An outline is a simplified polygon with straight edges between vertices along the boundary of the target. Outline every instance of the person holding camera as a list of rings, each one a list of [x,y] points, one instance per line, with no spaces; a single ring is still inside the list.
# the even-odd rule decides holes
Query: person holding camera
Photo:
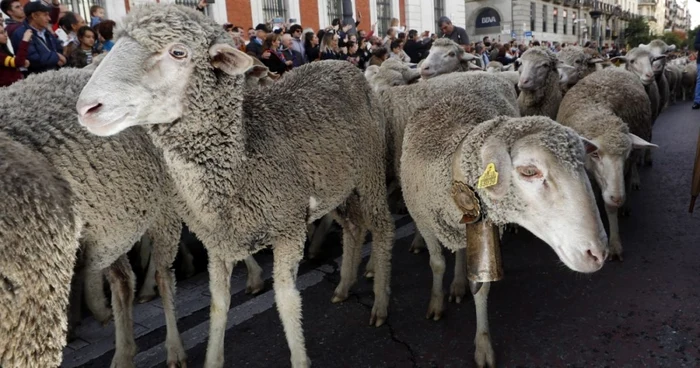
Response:
[[[29,42],[32,38],[33,32],[31,29],[27,29],[24,33],[16,55],[12,53],[7,45],[8,37],[4,27],[0,22],[0,87],[8,86],[17,81],[22,79],[23,76],[19,68],[22,67],[29,67],[30,63],[26,58],[28,52]]]

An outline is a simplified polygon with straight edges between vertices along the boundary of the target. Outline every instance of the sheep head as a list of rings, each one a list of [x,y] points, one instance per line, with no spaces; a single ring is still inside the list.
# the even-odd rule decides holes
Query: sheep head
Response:
[[[664,41],[659,39],[654,39],[648,45],[640,44],[638,47],[650,51],[652,59],[652,68],[655,75],[660,75],[663,71],[666,64],[666,58],[667,54],[675,50],[675,45],[667,45]]]
[[[374,66],[369,66],[365,72],[365,76],[369,83],[375,91],[380,91],[395,86],[412,84],[416,82],[420,79],[420,75],[418,71],[409,67],[404,63],[395,59],[388,59],[384,61],[380,67]]]
[[[614,61],[620,61],[625,64],[625,69],[632,72],[637,75],[645,86],[650,85],[654,80],[654,72],[652,66],[652,53],[647,49],[638,47],[631,50],[624,56],[613,57],[609,60]]]
[[[520,77],[518,88],[524,91],[535,91],[545,87],[548,81],[551,77],[553,73],[559,73],[557,68],[559,63],[555,54],[545,47],[533,47],[526,51],[519,60],[521,64],[519,69]]]
[[[218,91],[224,88],[232,89],[231,99],[240,98],[238,94],[244,87],[246,73],[252,68],[258,68],[251,57],[235,48],[229,36],[212,20],[192,9],[176,5],[148,4],[134,9],[125,18],[116,44],[97,68],[81,93],[76,106],[81,124],[94,134],[104,136],[114,135],[131,126],[140,124],[163,124],[165,129],[172,127],[172,123],[186,116],[191,110],[187,108],[195,102],[200,109],[215,109],[222,94]],[[160,126],[154,125],[153,129],[158,130]]]
[[[423,79],[428,79],[443,74],[460,71],[466,71],[470,70],[469,62],[478,58],[471,54],[465,52],[463,48],[452,40],[444,38],[440,38],[434,42],[426,59],[424,59],[420,65],[420,74]]]
[[[594,57],[579,46],[569,46],[563,49],[556,55],[559,61],[558,66],[558,70],[561,77],[559,82],[563,85],[570,86],[574,86],[577,82],[588,74],[596,71],[596,65],[604,61],[602,58]]]
[[[487,217],[498,224],[518,223],[551,246],[563,262],[571,269],[580,272],[595,272],[601,268],[607,255],[607,238],[595,202],[594,195],[583,164],[585,152],[597,149],[593,143],[580,137],[571,129],[560,125],[548,118],[539,116],[517,118],[500,117],[477,125],[461,144],[455,159],[461,161],[457,166],[457,176],[464,175],[466,182],[477,183],[476,176],[482,175],[491,163],[498,174],[497,183],[484,188],[475,186],[486,209]]]

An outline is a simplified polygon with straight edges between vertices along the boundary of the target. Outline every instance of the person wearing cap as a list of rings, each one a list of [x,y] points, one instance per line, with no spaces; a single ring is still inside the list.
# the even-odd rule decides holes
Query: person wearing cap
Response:
[[[255,29],[256,33],[256,37],[250,40],[249,44],[246,47],[246,53],[256,58],[260,59],[262,55],[262,49],[263,43],[266,38],[268,33],[268,29],[266,25],[261,23],[257,25]]]
[[[442,38],[448,38],[452,40],[464,48],[466,52],[470,52],[470,46],[469,38],[465,29],[460,27],[454,26],[449,18],[445,16],[439,18],[438,24],[443,34]]]
[[[15,30],[22,25],[26,17],[20,0],[2,0],[0,3],[0,8],[9,18],[5,19],[5,30],[9,38],[11,38]],[[57,0],[52,0],[51,3],[50,12],[51,24],[57,23],[60,13],[60,2]],[[44,1],[47,6],[50,4],[48,2]]]
[[[23,34],[29,29],[33,30],[33,35],[29,43],[27,58],[30,62],[30,66],[28,67],[27,74],[40,73],[49,70],[55,70],[62,66],[66,63],[66,57],[62,54],[63,47],[56,37],[49,29],[51,8],[38,1],[34,2],[27,2],[24,8],[24,12],[26,17],[22,25],[13,34],[11,38],[13,47],[18,47],[21,43]]]

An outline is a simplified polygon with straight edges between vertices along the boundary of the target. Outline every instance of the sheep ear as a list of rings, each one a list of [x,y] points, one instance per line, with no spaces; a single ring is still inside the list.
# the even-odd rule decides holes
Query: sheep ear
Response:
[[[461,60],[466,62],[470,61],[478,59],[477,58],[477,57],[470,53],[464,52],[462,56]]]
[[[610,62],[616,65],[616,66],[622,64],[626,64],[628,63],[628,59],[624,56],[619,56],[611,58],[610,57]]]
[[[666,51],[667,52],[671,52],[675,51],[676,47],[676,45],[675,44],[667,46]]]
[[[502,141],[495,139],[490,139],[484,145],[481,150],[481,167],[482,171],[481,178],[493,177],[493,172],[489,173],[489,165],[493,163],[493,168],[497,174],[497,179],[495,184],[487,186],[483,189],[491,199],[498,200],[504,197],[507,193],[510,186],[512,167],[511,157],[506,148],[506,146]]]
[[[658,145],[648,142],[645,140],[631,133],[627,133],[632,141],[632,145],[634,149],[649,148],[658,148]]]
[[[599,58],[588,59],[587,63],[591,65],[601,63],[605,61],[604,59],[600,58]]]
[[[470,62],[468,64],[470,70],[484,70],[481,67]]]
[[[269,71],[268,67],[266,66],[261,62],[257,59],[253,59],[254,63],[246,72],[246,76],[251,76],[259,79],[264,77],[268,75]]]
[[[514,65],[515,64],[511,63],[506,66],[502,66],[501,69],[503,71],[508,71],[512,69],[513,69]]]
[[[217,43],[210,47],[209,51],[212,66],[230,75],[244,74],[254,65],[254,61],[252,57],[226,43]]]
[[[580,135],[579,137],[583,144],[585,152],[586,155],[590,154],[599,150],[599,148],[596,144]]]

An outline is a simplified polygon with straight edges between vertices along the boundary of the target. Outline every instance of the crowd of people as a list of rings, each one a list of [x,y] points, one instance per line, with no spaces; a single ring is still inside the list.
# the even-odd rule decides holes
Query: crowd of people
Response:
[[[82,68],[92,63],[93,57],[101,53],[109,51],[114,44],[113,34],[116,23],[105,18],[105,10],[99,6],[92,6],[90,10],[91,18],[88,25],[81,15],[70,11],[57,0],[30,1],[22,7],[20,0],[1,0],[0,9],[7,17],[4,25],[0,25],[0,87],[9,85],[31,74],[66,67]]]

